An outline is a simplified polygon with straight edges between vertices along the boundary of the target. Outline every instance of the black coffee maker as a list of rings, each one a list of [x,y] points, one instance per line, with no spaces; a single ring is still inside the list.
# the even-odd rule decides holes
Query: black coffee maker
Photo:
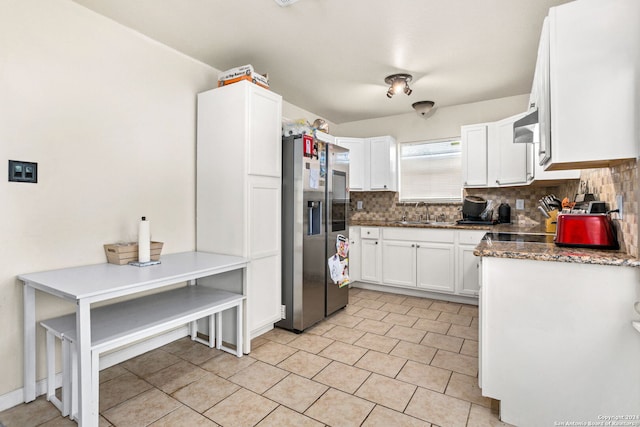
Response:
[[[511,209],[508,203],[501,203],[498,209],[498,219],[499,223],[510,223],[511,221]]]

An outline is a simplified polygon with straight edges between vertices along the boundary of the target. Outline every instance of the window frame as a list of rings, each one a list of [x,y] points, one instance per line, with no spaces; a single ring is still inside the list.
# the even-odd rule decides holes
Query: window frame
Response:
[[[429,140],[423,140],[399,143],[397,148],[398,168],[398,196],[399,202],[404,202],[447,203],[462,203],[464,197],[463,192],[464,190],[462,180],[462,164],[461,135],[452,137]],[[458,197],[451,197],[447,198],[443,197],[403,197],[402,160],[402,147],[406,145],[414,145],[438,143],[443,143],[445,142],[457,142],[460,146],[459,156],[460,158],[460,175],[458,176],[458,180],[460,189]]]

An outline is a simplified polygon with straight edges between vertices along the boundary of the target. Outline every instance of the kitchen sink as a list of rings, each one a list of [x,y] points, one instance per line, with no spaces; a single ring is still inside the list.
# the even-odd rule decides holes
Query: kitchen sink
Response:
[[[394,221],[395,224],[408,225],[412,225],[427,224],[427,222],[421,221],[407,221],[397,220],[399,221]]]

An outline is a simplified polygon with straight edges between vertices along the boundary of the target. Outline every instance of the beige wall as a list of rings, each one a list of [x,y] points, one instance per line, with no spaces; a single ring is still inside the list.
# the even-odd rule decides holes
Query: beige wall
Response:
[[[459,136],[461,125],[496,121],[526,111],[529,98],[528,94],[468,104],[439,108],[435,109],[431,116],[426,119],[420,117],[414,112],[400,115],[340,124],[333,127],[330,133],[336,136],[363,137],[390,135],[394,136],[398,142],[406,142],[445,138]]]
[[[193,250],[195,246],[195,123],[196,93],[216,86],[217,70],[188,58],[69,1],[5,0],[0,4],[0,167],[6,168],[8,159],[39,162],[39,180],[37,184],[12,183],[0,178],[0,199],[2,206],[0,217],[0,326],[0,396],[22,387],[22,286],[16,278],[17,274],[78,265],[105,262],[103,243],[136,239],[136,221],[143,214],[151,220],[152,238],[165,242],[164,253]],[[39,294],[37,298],[38,318],[71,310],[71,306]],[[38,379],[44,377],[43,354],[40,350]]]

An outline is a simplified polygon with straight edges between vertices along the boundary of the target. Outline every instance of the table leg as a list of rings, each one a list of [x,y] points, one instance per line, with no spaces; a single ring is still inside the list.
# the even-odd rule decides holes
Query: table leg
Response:
[[[245,329],[243,323],[243,307],[244,299],[236,308],[236,319],[237,323],[236,338],[237,348],[236,353],[237,357],[242,357],[243,353],[243,344]]]
[[[77,302],[76,315],[78,370],[78,386],[79,390],[78,397],[78,425],[81,427],[93,427],[98,425],[97,397],[94,393],[95,388],[92,383],[92,368],[90,303],[81,300]]]
[[[23,305],[24,327],[24,346],[23,350],[24,366],[24,376],[23,395],[25,403],[35,400],[36,396],[36,333],[35,310],[35,289],[25,284],[23,288]]]
[[[243,337],[242,350],[245,354],[249,354],[251,350],[251,340],[249,328],[249,316],[247,308],[247,297],[242,302],[242,327]],[[246,297],[247,295],[247,269],[246,267],[241,270],[242,278],[242,295]]]

